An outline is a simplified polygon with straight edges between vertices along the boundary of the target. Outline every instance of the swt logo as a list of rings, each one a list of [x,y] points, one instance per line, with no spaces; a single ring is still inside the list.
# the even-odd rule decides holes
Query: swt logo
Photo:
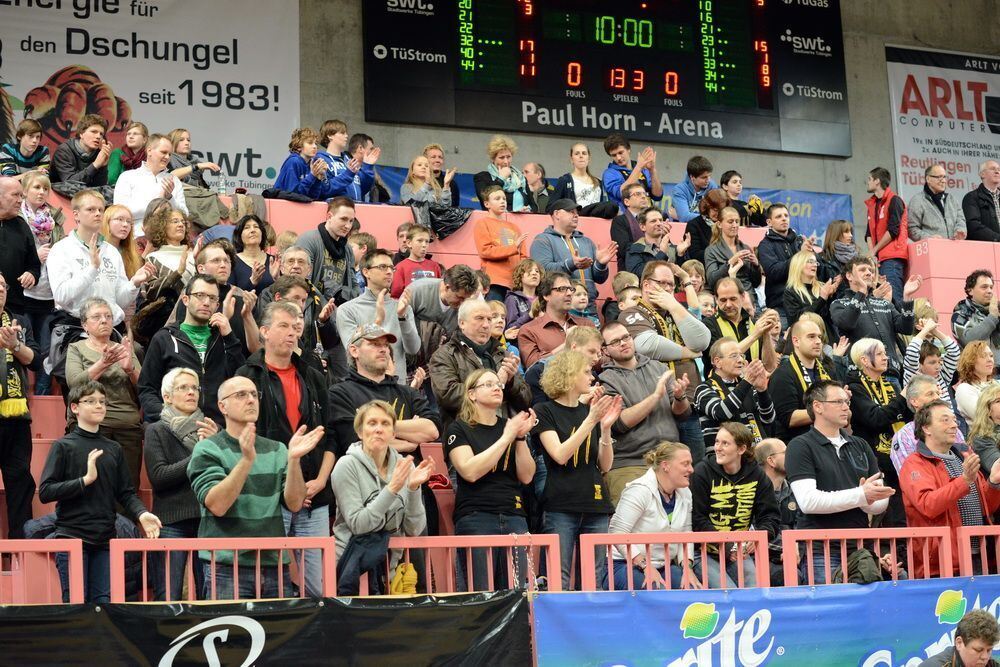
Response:
[[[780,40],[791,45],[794,52],[803,55],[811,55],[823,57],[830,57],[832,54],[832,46],[826,42],[822,37],[804,37],[793,34],[791,29],[788,29],[781,35]]]
[[[704,640],[697,646],[686,651],[683,656],[669,663],[666,667],[711,667],[715,665],[743,665],[747,667],[756,667],[765,663],[774,647],[774,637],[769,638],[766,645],[759,650],[755,646],[765,638],[771,622],[771,613],[766,609],[759,610],[745,620],[737,620],[735,609],[731,610],[727,619],[719,629],[720,614],[712,603],[692,603],[684,611],[679,625],[685,639]],[[775,651],[778,656],[784,654],[784,648],[779,646]]]

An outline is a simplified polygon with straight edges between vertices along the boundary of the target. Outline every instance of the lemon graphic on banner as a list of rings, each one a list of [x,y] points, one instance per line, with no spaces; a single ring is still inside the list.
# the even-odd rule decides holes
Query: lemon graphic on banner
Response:
[[[967,606],[967,601],[964,597],[961,591],[953,590],[945,590],[939,596],[935,608],[935,613],[938,618],[938,622],[942,624],[957,624],[965,614]]]
[[[715,603],[692,603],[687,607],[682,616],[679,627],[683,632],[683,638],[703,639],[711,635],[716,629],[720,615],[715,609]]]

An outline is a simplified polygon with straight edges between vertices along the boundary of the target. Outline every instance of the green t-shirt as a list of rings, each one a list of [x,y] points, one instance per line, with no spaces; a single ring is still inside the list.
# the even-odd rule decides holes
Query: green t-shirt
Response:
[[[204,363],[209,341],[211,336],[211,330],[209,326],[205,325],[193,325],[185,323],[181,323],[179,327],[187,336],[190,340],[198,353],[203,364]]]

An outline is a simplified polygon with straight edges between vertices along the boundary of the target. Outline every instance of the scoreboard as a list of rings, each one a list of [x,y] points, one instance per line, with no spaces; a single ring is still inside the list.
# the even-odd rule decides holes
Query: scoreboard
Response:
[[[839,0],[367,0],[363,3],[366,119],[370,121],[600,137],[619,131],[636,140],[847,156],[851,148]]]

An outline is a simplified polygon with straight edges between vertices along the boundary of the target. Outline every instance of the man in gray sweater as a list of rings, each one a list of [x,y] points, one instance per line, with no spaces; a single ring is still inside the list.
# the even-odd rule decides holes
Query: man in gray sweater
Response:
[[[405,290],[398,301],[389,296],[393,267],[391,253],[381,248],[366,254],[362,262],[362,269],[367,287],[364,294],[346,303],[336,310],[337,329],[342,342],[351,340],[360,325],[374,322],[397,339],[392,345],[395,372],[401,384],[407,384],[406,354],[416,353],[420,348],[420,339],[412,309],[409,304],[409,296]]]
[[[410,302],[417,321],[427,321],[439,323],[449,336],[458,330],[457,312],[462,303],[471,297],[479,297],[479,285],[477,276],[471,268],[465,265],[457,264],[446,270],[441,278],[421,278],[411,283],[405,290],[409,292]]]
[[[606,366],[599,379],[607,395],[622,395],[624,406],[621,415],[611,430],[615,437],[612,469],[607,474],[607,483],[612,502],[616,504],[627,483],[643,475],[648,467],[644,461],[644,454],[663,440],[677,441],[679,437],[677,419],[691,415],[691,404],[685,393],[691,378],[676,378],[674,371],[664,363],[636,354],[634,342],[626,327],[618,322],[609,322],[602,330],[604,348],[613,365]]]

